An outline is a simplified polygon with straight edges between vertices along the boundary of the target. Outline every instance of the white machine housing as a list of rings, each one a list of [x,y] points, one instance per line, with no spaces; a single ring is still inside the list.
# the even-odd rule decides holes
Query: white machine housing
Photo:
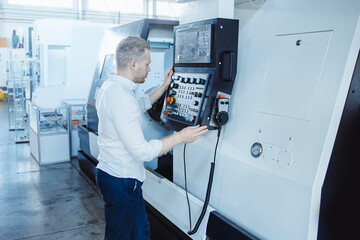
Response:
[[[249,3],[238,4],[235,10],[235,18],[240,20],[238,63],[238,71],[229,108],[230,121],[223,129],[217,154],[216,166],[210,206],[217,211],[236,224],[246,229],[261,239],[317,239],[322,188],[346,99],[360,47],[360,2],[355,0],[344,2],[339,0],[327,1],[298,0],[294,1],[268,0],[256,7]],[[184,188],[183,145],[177,145],[174,150],[174,179],[172,184],[165,179],[156,179],[149,172],[143,186],[144,197],[164,215],[186,233],[189,229],[189,223]],[[193,222],[197,220],[202,204],[197,204],[205,199],[206,188],[216,140],[216,132],[212,131],[186,147],[188,191],[192,194],[190,199],[192,210]],[[202,15],[209,1],[196,1],[185,8],[186,16],[191,15],[191,21],[203,19]],[[263,147],[263,154],[257,158],[251,156],[251,146],[258,141]],[[190,236],[194,239],[205,239],[206,216],[197,234]]]

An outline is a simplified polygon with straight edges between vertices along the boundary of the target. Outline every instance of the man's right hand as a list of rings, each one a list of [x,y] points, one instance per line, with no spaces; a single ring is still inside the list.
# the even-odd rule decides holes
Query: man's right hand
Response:
[[[199,125],[195,126],[190,126],[183,129],[178,133],[180,136],[183,142],[188,143],[190,143],[196,140],[202,136],[202,135],[208,131],[207,126],[202,126]]]
[[[179,132],[176,132],[176,133],[172,135],[162,139],[162,148],[160,154],[159,152],[159,156],[166,154],[169,151],[175,146],[183,142],[188,143],[190,143],[196,140],[202,136],[202,135],[208,131],[207,126],[202,126],[199,125],[195,126],[190,126],[183,129]]]

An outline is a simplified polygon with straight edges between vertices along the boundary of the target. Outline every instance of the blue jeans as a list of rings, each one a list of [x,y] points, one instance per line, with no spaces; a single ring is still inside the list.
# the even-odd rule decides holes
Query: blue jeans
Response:
[[[97,186],[99,187],[105,203],[105,240],[150,240],[150,228],[146,213],[141,187],[143,182],[130,178],[119,178],[112,176],[97,168],[96,178]]]

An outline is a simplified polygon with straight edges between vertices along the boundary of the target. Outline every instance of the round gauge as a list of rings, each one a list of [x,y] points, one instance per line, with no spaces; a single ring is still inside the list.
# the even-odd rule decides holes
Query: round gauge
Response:
[[[250,152],[252,156],[252,157],[257,158],[261,156],[259,155],[261,155],[263,151],[263,148],[261,144],[262,143],[256,142],[251,146]]]

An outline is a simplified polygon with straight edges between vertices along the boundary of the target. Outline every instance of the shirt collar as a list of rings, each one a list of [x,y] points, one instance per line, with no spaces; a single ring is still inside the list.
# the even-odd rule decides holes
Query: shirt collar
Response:
[[[114,81],[117,83],[121,84],[121,86],[127,90],[132,91],[134,91],[136,89],[137,85],[132,81],[126,78],[121,76],[114,73],[109,73],[109,80]]]

